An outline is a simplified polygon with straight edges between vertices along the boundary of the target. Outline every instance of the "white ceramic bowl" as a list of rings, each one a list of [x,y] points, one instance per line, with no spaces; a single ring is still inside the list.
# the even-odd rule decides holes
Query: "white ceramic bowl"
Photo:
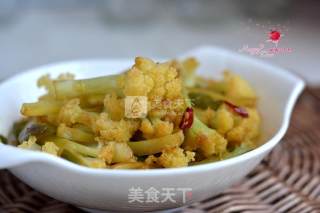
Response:
[[[259,95],[259,109],[263,118],[263,139],[265,143],[256,149],[237,157],[219,162],[184,168],[145,170],[122,170],[92,169],[80,166],[59,158],[43,153],[24,150],[6,145],[0,145],[0,168],[7,168],[16,176],[35,189],[56,199],[82,207],[94,209],[117,211],[134,211],[139,212],[144,211],[161,210],[177,208],[207,198],[220,192],[239,181],[257,165],[283,137],[288,127],[291,113],[295,103],[304,86],[304,82],[286,70],[267,64],[255,59],[217,48],[207,47],[196,49],[180,57],[194,56],[201,62],[199,73],[211,77],[221,76],[221,71],[226,68],[238,73],[250,82]],[[68,71],[75,73],[78,78],[106,75],[121,71],[133,64],[133,59],[128,60],[99,60],[66,62],[40,67],[13,77],[4,82],[0,86],[0,134],[7,134],[13,122],[19,118],[19,109],[22,103],[36,101],[37,97],[43,92],[36,87],[36,79],[43,74],[50,73],[54,75]],[[168,187],[174,194],[173,201],[161,202],[146,202],[147,194],[143,195],[143,203],[129,202],[134,196],[133,191],[137,191],[139,186],[143,192],[152,187],[163,194]],[[193,190],[187,194],[185,203],[183,200],[183,195],[178,188]],[[158,194],[162,200],[164,195]]]

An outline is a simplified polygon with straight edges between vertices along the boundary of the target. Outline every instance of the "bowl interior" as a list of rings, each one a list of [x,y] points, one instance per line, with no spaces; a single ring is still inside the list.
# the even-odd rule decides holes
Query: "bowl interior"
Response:
[[[219,78],[224,69],[229,69],[239,74],[251,83],[260,98],[258,107],[263,119],[263,136],[262,141],[268,143],[252,151],[237,157],[223,161],[191,167],[171,169],[139,170],[120,170],[92,169],[80,166],[44,153],[28,151],[0,144],[0,168],[9,168],[14,174],[39,191],[52,197],[80,206],[103,209],[141,212],[142,210],[149,211],[157,209],[163,209],[176,208],[186,204],[166,203],[160,203],[128,204],[128,189],[134,186],[141,186],[146,189],[152,186],[158,189],[165,187],[186,187],[192,189],[192,198],[189,202],[199,201],[218,193],[238,181],[254,168],[272,147],[277,143],[286,131],[293,106],[304,85],[301,80],[284,70],[241,55],[216,48],[201,48],[183,55],[180,57],[194,56],[199,60],[201,65],[199,71],[201,75],[213,78]],[[133,59],[125,60],[96,60],[67,62],[40,67],[15,76],[0,84],[0,124],[0,134],[7,135],[13,123],[21,117],[19,112],[21,104],[25,102],[34,102],[44,91],[36,87],[36,81],[41,75],[49,73],[54,77],[60,73],[69,72],[75,73],[77,78],[86,78],[117,73],[133,65]]]
[[[221,49],[211,48],[202,48],[182,55],[181,58],[192,56],[196,57],[200,62],[199,74],[211,78],[219,78],[224,69],[229,69],[234,72],[239,74],[249,81],[256,91],[259,97],[258,107],[263,119],[263,125],[262,129],[263,135],[262,141],[267,141],[279,131],[286,120],[287,124],[296,98],[303,88],[303,82],[294,76],[284,70],[244,56]],[[122,60],[100,60],[78,61],[54,64],[40,67],[13,77],[0,85],[0,103],[1,101],[0,109],[2,113],[0,115],[0,134],[6,135],[9,131],[13,122],[17,120],[21,117],[19,111],[22,103],[36,101],[38,96],[45,92],[36,86],[36,81],[41,75],[49,73],[53,76],[57,76],[60,73],[70,72],[75,74],[77,78],[84,78],[112,74],[120,72],[129,67],[134,63],[133,59],[129,60],[126,59]]]

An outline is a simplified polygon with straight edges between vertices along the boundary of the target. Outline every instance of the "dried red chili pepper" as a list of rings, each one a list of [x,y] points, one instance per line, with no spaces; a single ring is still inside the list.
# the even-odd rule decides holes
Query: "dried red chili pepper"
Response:
[[[233,111],[242,117],[246,118],[250,116],[249,115],[246,109],[242,107],[237,106],[227,101],[224,101],[224,103],[230,107]]]
[[[183,130],[186,129],[190,128],[191,127],[193,123],[194,117],[193,109],[190,107],[188,107],[185,111],[183,115],[182,119],[179,125],[179,128]]]

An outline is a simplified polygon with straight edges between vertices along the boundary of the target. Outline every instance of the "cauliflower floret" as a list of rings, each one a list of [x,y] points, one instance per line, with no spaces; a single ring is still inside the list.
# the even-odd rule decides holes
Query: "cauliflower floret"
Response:
[[[53,94],[54,91],[53,82],[56,79],[52,79],[49,74],[47,74],[40,77],[37,82],[37,86],[39,87],[43,87],[48,91],[49,95]],[[76,77],[73,74],[69,73],[62,73],[64,74],[60,74],[56,80],[72,80]],[[41,96],[44,97],[46,96]]]
[[[111,120],[107,113],[101,113],[99,117],[96,121],[96,131],[100,132],[100,136],[103,140],[108,141],[125,142],[129,141],[133,134],[139,127],[139,122],[132,120],[125,120],[123,119],[119,121],[115,121]]]
[[[242,141],[253,139],[257,137],[259,135],[261,119],[257,110],[256,109],[246,108],[248,112],[249,116],[248,118],[242,118],[239,120],[237,125],[231,130],[227,133],[227,139],[231,144],[235,144],[237,145],[241,144]]]
[[[46,152],[53,155],[58,156],[60,148],[59,150],[59,147],[54,143],[49,141],[45,143],[41,148],[42,151],[45,152]]]
[[[58,117],[58,122],[67,124],[68,126],[77,122],[79,117],[82,112],[82,110],[79,105],[80,104],[80,100],[78,99],[73,99],[69,101],[65,104],[65,105],[61,107]]]
[[[49,74],[47,74],[42,76],[38,79],[37,84],[38,87],[43,87],[47,90],[49,94],[52,94],[54,90],[53,84],[53,80],[51,78]]]
[[[154,137],[160,137],[172,134],[173,133],[173,129],[174,127],[173,123],[172,123],[168,121],[163,121],[159,119],[155,119],[153,122],[154,128]]]
[[[128,96],[147,96],[150,92],[152,89],[154,85],[153,79],[149,76],[145,75],[142,71],[135,67],[131,68],[125,77],[124,80],[125,81],[123,90],[125,95]]]
[[[174,67],[178,70],[179,75],[183,80],[184,85],[188,87],[190,87],[194,86],[195,82],[195,72],[199,65],[198,61],[194,58],[188,58],[183,61],[177,61],[175,60],[172,62]]]
[[[184,152],[184,150],[178,147],[174,148],[168,149],[163,150],[163,151],[161,155],[158,159],[158,164],[166,168],[183,167],[188,166],[188,163],[195,160],[195,153],[193,152],[188,151]]]
[[[214,154],[219,155],[223,154],[226,150],[227,142],[227,140],[215,130],[209,128],[196,117],[194,118],[193,124],[191,128],[187,130],[186,134],[186,138],[183,144],[184,148],[191,151],[198,150],[206,157],[208,157],[214,155]]]
[[[114,144],[111,142],[104,142],[102,139],[98,138],[97,137],[97,141],[101,144],[105,144],[106,143],[108,144],[103,146],[102,145],[101,150],[98,156],[98,157],[104,160],[107,164],[111,164],[112,162],[113,157],[114,153]]]
[[[120,81],[120,85],[123,89],[124,95],[127,96],[147,96],[150,101],[158,97],[161,97],[161,99],[174,99],[182,96],[181,91],[181,81],[178,75],[176,68],[170,62],[164,63],[155,63],[151,60],[146,58],[138,57],[135,60],[135,64]]]
[[[157,168],[161,167],[158,163],[158,158],[153,155],[149,155],[145,160],[144,162],[147,168]]]
[[[216,131],[215,130],[211,130],[208,135],[199,135],[198,139],[199,147],[199,148],[204,156],[208,157],[214,154],[220,155],[224,153],[226,150],[227,140]]]
[[[22,144],[18,145],[19,148],[22,148],[27,149],[40,151],[41,150],[41,146],[36,143],[37,139],[35,136],[30,136],[27,141],[23,141]]]
[[[172,121],[180,114],[182,113],[185,108],[185,104],[182,92],[182,84],[180,76],[179,76],[176,68],[172,62],[160,63],[156,63],[149,59],[140,57],[135,58],[135,65],[123,76],[118,80],[118,84],[123,90],[123,94],[126,96],[145,96],[148,100],[148,116],[163,118],[166,116],[170,115]]]
[[[213,118],[214,120],[215,115],[215,111],[210,108],[205,109],[207,110],[197,109],[196,108],[194,109],[197,116],[203,123],[211,127],[213,125],[211,125]]]
[[[142,132],[144,137],[147,138],[151,137],[154,133],[154,127],[151,122],[150,120],[145,118],[145,119],[142,120],[139,130]]]
[[[243,105],[250,106],[254,106],[257,98],[256,94],[252,87],[250,86],[248,82],[238,75],[235,74],[225,70],[224,75],[224,81],[226,84],[226,96],[230,99],[236,101],[238,104]]]
[[[119,143],[111,141],[112,142],[107,142],[107,144],[102,147],[99,156],[99,158],[101,158],[105,160],[107,164],[116,163],[130,162],[134,162],[135,161],[133,153],[130,147],[125,143]]]
[[[214,119],[211,120],[211,126],[216,129],[219,133],[223,135],[233,128],[234,124],[233,114],[223,105],[221,106],[220,106],[215,115]]]
[[[164,136],[172,134],[174,128],[174,124],[168,121],[163,121],[159,119],[153,119],[152,122],[148,119],[143,119],[141,123],[140,130],[145,138],[155,138]]]
[[[57,118],[59,123],[64,123],[69,126],[76,123],[80,123],[88,126],[92,128],[93,129],[95,129],[95,122],[98,117],[98,115],[97,114],[93,112],[89,112],[85,111],[80,108],[80,100],[78,99],[72,99],[69,101],[63,106],[61,108]]]
[[[124,118],[124,103],[122,99],[118,99],[116,95],[114,94],[107,94],[104,99],[104,106],[105,110],[109,115],[112,120],[118,121]]]

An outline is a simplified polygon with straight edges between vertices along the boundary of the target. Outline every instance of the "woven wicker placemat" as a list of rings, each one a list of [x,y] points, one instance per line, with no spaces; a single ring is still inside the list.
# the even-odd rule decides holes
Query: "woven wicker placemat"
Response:
[[[320,111],[318,110],[320,106],[320,89],[314,89],[307,88],[301,98],[293,114],[290,128],[285,138],[259,166],[252,172],[239,184],[218,195],[192,205],[181,211],[183,212],[267,212],[295,212],[299,213],[316,212],[320,212],[320,118]],[[43,212],[48,213],[59,212],[83,212],[75,207],[55,200],[32,189],[17,179],[6,170],[0,171],[0,212]]]

